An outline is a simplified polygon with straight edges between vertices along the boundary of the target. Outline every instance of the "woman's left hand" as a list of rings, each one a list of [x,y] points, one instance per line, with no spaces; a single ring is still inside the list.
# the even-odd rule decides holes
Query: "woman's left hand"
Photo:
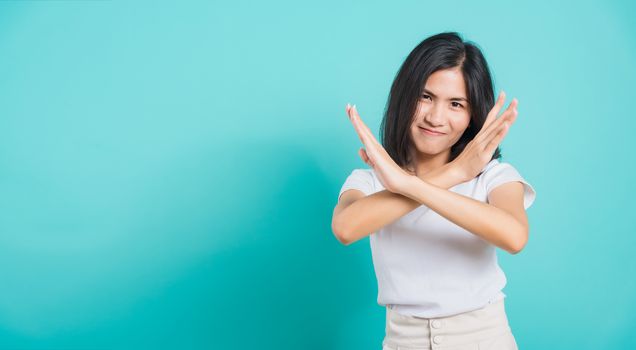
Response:
[[[365,148],[360,148],[359,155],[366,164],[372,167],[380,181],[388,191],[401,194],[405,194],[411,179],[414,175],[411,175],[397,165],[383,147],[376,139],[371,131],[364,123],[358,113],[355,104],[352,108],[348,103],[346,110],[347,114]]]

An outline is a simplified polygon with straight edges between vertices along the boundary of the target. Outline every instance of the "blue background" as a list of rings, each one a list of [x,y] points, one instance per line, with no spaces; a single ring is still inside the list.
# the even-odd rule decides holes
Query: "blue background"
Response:
[[[377,287],[367,238],[347,247],[339,244],[331,232],[331,216],[340,187],[352,169],[366,167],[356,155],[360,143],[343,110],[347,102],[354,103],[376,135],[391,83],[406,55],[424,38],[442,31],[457,31],[480,46],[490,64],[497,89],[519,99],[519,117],[502,144],[503,161],[512,163],[537,190],[537,200],[528,212],[531,228],[529,243],[519,255],[497,252],[508,279],[506,304],[510,323],[521,349],[628,349],[636,347],[636,265],[632,256],[636,245],[634,163],[636,28],[636,5],[627,1],[457,2],[401,1],[244,2],[1,1],[0,14],[0,349],[102,348],[205,349],[237,348],[280,349],[379,349],[384,335],[385,310],[376,303]]]

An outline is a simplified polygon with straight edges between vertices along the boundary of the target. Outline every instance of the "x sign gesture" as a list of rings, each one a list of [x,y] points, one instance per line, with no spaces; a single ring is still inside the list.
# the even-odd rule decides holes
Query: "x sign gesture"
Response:
[[[352,108],[348,103],[346,110],[347,114],[365,148],[360,148],[359,153],[364,162],[372,167],[376,175],[386,189],[391,192],[403,194],[406,189],[405,186],[409,183],[409,179],[414,176],[409,174],[397,165],[362,120],[358,113],[355,104]]]

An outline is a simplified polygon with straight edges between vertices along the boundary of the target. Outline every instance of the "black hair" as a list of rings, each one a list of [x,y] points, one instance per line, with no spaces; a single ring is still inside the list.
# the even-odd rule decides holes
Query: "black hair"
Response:
[[[470,113],[470,124],[459,139],[451,148],[449,162],[456,158],[481,129],[486,119],[487,115],[494,105],[494,95],[492,79],[487,63],[482,53],[474,42],[464,42],[457,32],[444,32],[427,38],[415,47],[408,56],[399,70],[392,84],[386,108],[380,129],[380,136],[383,146],[387,152],[400,167],[404,167],[411,162],[411,148],[415,146],[411,137],[410,130],[421,91],[430,75],[438,70],[449,69],[459,67],[465,80]],[[492,159],[497,159],[501,157],[501,152],[498,146],[493,154]]]

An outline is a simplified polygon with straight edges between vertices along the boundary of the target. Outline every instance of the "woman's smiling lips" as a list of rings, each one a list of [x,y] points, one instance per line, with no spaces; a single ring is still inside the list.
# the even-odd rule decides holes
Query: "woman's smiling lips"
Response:
[[[419,127],[419,128],[424,134],[433,136],[437,136],[444,135],[444,133],[441,133],[430,130],[425,128]]]

